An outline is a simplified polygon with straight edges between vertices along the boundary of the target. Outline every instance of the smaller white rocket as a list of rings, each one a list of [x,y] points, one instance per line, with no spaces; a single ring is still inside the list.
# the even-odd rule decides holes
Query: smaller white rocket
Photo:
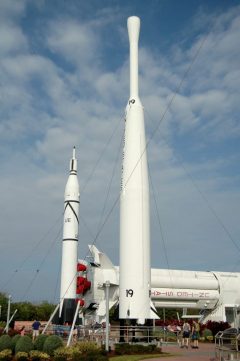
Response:
[[[67,183],[65,188],[64,207],[63,232],[62,249],[61,281],[60,296],[60,303],[59,318],[61,324],[67,322],[72,323],[76,306],[76,288],[77,272],[78,250],[78,241],[79,219],[79,186],[77,174],[77,161],[74,146],[72,159],[70,161],[70,172]]]

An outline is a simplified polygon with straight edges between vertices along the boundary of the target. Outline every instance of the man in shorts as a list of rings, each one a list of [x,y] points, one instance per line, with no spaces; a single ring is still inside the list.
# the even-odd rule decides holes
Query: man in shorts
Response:
[[[182,328],[183,333],[182,336],[182,343],[181,348],[185,348],[184,347],[188,348],[189,344],[189,340],[191,328],[190,324],[186,321],[185,321]]]
[[[34,320],[34,321],[32,325],[33,332],[32,337],[32,338],[34,341],[39,334],[39,329],[41,325],[41,324],[38,320]]]

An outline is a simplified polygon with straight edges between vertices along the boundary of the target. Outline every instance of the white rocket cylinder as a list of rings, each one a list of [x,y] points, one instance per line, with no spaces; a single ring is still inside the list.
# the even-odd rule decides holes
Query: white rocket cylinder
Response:
[[[138,97],[138,45],[140,29],[140,20],[137,16],[133,16],[129,18],[128,17],[127,28],[128,26],[128,31],[130,46],[130,99],[137,97]]]
[[[140,19],[135,16],[128,18],[128,27],[130,47],[130,98],[126,109],[125,136],[125,141],[123,153],[122,182],[121,187],[120,210],[120,282],[119,289],[120,293],[119,304],[119,315],[120,319],[137,319],[140,324],[146,319],[150,318],[150,238],[149,215],[149,188],[144,119],[143,107],[138,96],[138,42],[140,26]]]
[[[78,255],[78,244],[79,214],[79,185],[77,175],[77,160],[75,154],[75,148],[74,146],[72,159],[70,161],[70,174],[65,189],[64,213],[63,230],[62,253],[61,279],[60,300],[60,310],[59,314],[62,323],[68,322],[72,322],[75,308],[76,290],[76,271]]]

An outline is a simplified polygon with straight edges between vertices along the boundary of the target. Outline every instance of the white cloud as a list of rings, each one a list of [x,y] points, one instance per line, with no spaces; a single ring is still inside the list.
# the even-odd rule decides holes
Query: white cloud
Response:
[[[0,56],[3,57],[3,55],[7,54],[11,54],[11,56],[14,56],[18,51],[22,52],[26,50],[28,46],[27,40],[21,29],[15,26],[11,25],[1,24],[0,29],[0,43],[1,51]]]
[[[77,63],[85,63],[87,59],[92,59],[94,56],[94,49],[95,51],[97,46],[96,41],[96,37],[93,30],[87,25],[85,25],[75,22],[71,20],[65,21],[52,22],[49,31],[48,41],[48,45],[53,52],[57,52],[63,55],[66,59],[70,59]]]

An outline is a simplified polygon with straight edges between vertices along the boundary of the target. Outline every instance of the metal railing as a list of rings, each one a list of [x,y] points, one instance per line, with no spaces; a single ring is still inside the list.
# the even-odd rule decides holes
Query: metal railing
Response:
[[[215,357],[216,361],[221,361],[230,360],[234,361],[236,360],[240,360],[240,334],[238,330],[236,329],[229,329],[227,330],[218,332],[215,337]]]
[[[109,340],[110,344],[119,343],[121,338],[121,342],[132,343],[146,343],[144,344],[155,343],[159,345],[159,346],[164,343],[175,343],[179,344],[181,337],[181,332],[177,330],[173,332],[165,327],[158,326],[154,327],[138,326],[126,326],[122,327],[117,325],[111,325],[109,331]],[[86,326],[79,326],[79,325],[74,328],[72,340],[72,343],[80,341],[91,341],[96,342],[99,344],[104,344],[106,339],[106,329],[100,325]],[[71,326],[55,325],[49,325],[49,326],[45,333],[48,334],[54,334],[59,336],[67,340],[69,336]]]

